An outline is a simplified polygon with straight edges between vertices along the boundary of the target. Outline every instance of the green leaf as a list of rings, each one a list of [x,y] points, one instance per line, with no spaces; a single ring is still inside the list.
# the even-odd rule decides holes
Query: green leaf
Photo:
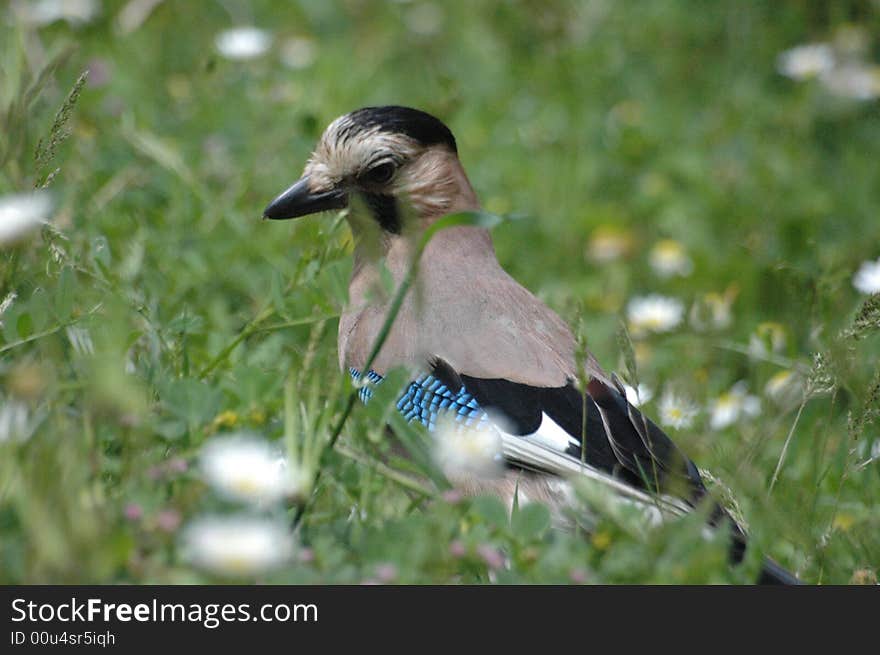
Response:
[[[4,340],[7,342],[11,342],[18,341],[19,339],[17,328],[17,318],[21,310],[14,305],[10,309],[5,312],[2,318],[2,329]]]
[[[33,320],[30,313],[26,312],[18,316],[16,323],[16,328],[19,339],[25,339],[33,333]]]
[[[508,511],[505,505],[495,496],[476,496],[472,502],[472,507],[477,516],[484,520],[489,524],[498,528],[505,529],[508,527],[509,521]]]
[[[76,276],[70,267],[64,267],[61,271],[54,296],[54,310],[58,320],[63,322],[68,320],[71,316],[76,289]]]
[[[201,381],[189,378],[183,378],[164,383],[161,387],[161,396],[164,406],[173,417],[183,420],[190,429],[203,425],[213,418],[218,412],[221,404],[222,394],[219,390]]]
[[[182,421],[172,420],[158,423],[155,427],[155,432],[167,440],[172,441],[179,439],[184,436],[187,430],[187,425]]]
[[[551,519],[550,513],[545,505],[534,503],[530,503],[525,505],[521,505],[518,510],[512,514],[511,521],[511,526],[514,533],[517,537],[524,539],[531,539],[539,537],[549,528]]]
[[[49,309],[49,294],[42,288],[37,288],[27,303],[33,322],[33,331],[38,332],[46,329],[47,325],[50,321],[51,313]]]
[[[201,333],[204,325],[204,321],[202,317],[188,312],[183,312],[169,322],[168,329],[173,332],[181,334],[197,334]]]

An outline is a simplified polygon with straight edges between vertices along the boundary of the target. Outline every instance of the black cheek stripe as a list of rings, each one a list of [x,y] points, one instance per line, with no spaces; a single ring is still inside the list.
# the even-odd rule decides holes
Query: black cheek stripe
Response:
[[[366,203],[371,212],[383,230],[393,234],[400,234],[402,229],[401,219],[396,200],[393,196],[369,193],[364,193],[363,196]]]

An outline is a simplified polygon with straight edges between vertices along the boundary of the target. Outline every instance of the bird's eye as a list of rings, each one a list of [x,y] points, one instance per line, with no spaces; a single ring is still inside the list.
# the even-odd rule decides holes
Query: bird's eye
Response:
[[[380,185],[389,182],[393,176],[395,169],[394,163],[389,162],[378,165],[368,170],[360,176],[360,181],[364,182],[371,185]]]

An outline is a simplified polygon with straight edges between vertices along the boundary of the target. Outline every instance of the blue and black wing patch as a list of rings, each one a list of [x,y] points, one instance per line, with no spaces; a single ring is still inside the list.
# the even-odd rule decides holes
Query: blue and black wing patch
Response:
[[[435,428],[438,418],[442,415],[447,416],[459,423],[468,427],[477,426],[489,420],[486,412],[480,406],[474,396],[465,389],[463,385],[451,385],[431,373],[419,376],[407,386],[397,403],[397,408],[408,421],[418,421],[431,430]],[[369,371],[366,376],[366,382],[362,384],[358,392],[362,402],[368,401],[372,395],[371,386],[384,379],[373,371]],[[353,380],[360,381],[363,376],[357,369],[349,368]]]
[[[361,401],[365,403],[371,399],[372,395],[372,386],[382,381],[383,377],[370,369],[364,377],[357,368],[350,367],[349,372],[353,380],[360,385],[358,392]]]
[[[501,419],[500,429],[507,434],[540,439],[558,452],[617,478],[635,487],[658,493],[668,493],[695,504],[707,493],[695,465],[683,455],[665,433],[630,404],[622,392],[594,379],[590,382],[586,393],[582,393],[572,384],[550,388],[536,387],[500,379],[484,379],[458,374],[443,360],[435,360],[431,371],[410,383],[398,400],[397,407],[408,421],[418,421],[430,429],[435,428],[439,415],[444,414],[465,425],[474,426]],[[369,384],[360,389],[361,398],[366,401],[370,396]],[[370,370],[366,377],[371,384],[382,378]],[[359,380],[362,374],[351,368],[351,375]]]

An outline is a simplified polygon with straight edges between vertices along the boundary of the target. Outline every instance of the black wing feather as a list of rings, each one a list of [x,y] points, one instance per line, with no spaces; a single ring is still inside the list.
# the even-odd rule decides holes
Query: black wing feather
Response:
[[[445,361],[435,360],[432,373],[451,388],[465,388],[485,410],[499,414],[508,421],[506,428],[516,435],[527,435],[538,431],[545,413],[573,438],[576,444],[569,447],[567,454],[596,468],[613,475],[636,487],[656,492],[672,492],[694,504],[705,494],[705,488],[695,466],[676,447],[666,434],[631,405],[622,393],[596,380],[591,381],[585,395],[572,382],[565,386],[549,388],[531,386],[502,379],[486,379],[457,374]],[[584,424],[584,408],[588,414]]]

